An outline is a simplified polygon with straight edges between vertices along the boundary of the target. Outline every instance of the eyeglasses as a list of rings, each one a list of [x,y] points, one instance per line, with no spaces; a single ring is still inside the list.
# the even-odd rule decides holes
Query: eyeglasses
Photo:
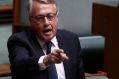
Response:
[[[32,18],[37,22],[39,23],[44,22],[45,18],[46,17],[49,21],[53,21],[55,18],[57,14],[57,12],[55,13],[50,13],[44,16],[45,15],[33,16],[29,16]]]

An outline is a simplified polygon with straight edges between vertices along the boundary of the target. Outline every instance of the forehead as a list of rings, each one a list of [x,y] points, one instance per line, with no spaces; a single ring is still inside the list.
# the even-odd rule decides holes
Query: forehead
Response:
[[[56,12],[56,5],[54,4],[44,4],[36,2],[33,2],[32,9],[32,13],[38,14],[36,13],[41,14],[51,13],[54,12],[52,13]]]

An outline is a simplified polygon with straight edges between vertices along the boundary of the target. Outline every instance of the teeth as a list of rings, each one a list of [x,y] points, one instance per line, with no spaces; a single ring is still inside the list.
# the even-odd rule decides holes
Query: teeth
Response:
[[[52,30],[50,29],[45,29],[44,32],[48,32]]]

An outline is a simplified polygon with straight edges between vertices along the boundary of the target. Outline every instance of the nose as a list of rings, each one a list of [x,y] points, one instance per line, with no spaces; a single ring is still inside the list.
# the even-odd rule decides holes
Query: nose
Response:
[[[50,22],[46,16],[44,19],[45,24],[48,25]]]

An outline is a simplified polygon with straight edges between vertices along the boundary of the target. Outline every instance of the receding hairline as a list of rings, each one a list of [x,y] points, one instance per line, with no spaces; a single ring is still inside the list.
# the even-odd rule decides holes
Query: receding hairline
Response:
[[[32,5],[34,1],[42,4],[54,4],[56,7],[57,10],[57,5],[55,0],[28,0],[28,7],[27,5],[28,11],[32,12],[31,11]]]

